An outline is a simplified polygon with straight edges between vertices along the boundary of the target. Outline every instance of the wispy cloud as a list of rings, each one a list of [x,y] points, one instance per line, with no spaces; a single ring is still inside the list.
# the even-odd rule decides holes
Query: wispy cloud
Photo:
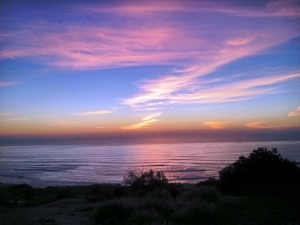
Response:
[[[165,64],[177,59],[183,58],[182,53],[172,51],[176,45],[175,40],[168,43],[168,40],[174,39],[173,37],[179,34],[178,30],[171,27],[163,27],[159,26],[138,28],[130,27],[105,27],[89,26],[89,27],[77,25],[55,28],[51,32],[51,24],[46,23],[44,24],[35,24],[21,31],[16,31],[9,40],[10,44],[5,45],[0,54],[0,59],[15,58],[28,58],[40,63],[62,68],[71,69],[92,69],[156,64]],[[19,37],[21,33],[26,37],[26,44],[20,47],[15,47],[14,42],[20,42]],[[187,52],[187,55],[194,54],[191,52]],[[56,29],[65,30],[57,32]]]
[[[0,87],[4,87],[17,85],[18,83],[17,82],[9,81],[0,81]]]
[[[80,114],[86,116],[93,115],[100,115],[113,113],[113,111],[107,110],[101,110],[99,111],[93,111],[87,112],[83,112]]]
[[[289,123],[285,124],[281,121],[276,120],[274,121],[253,121],[245,124],[245,127],[252,129],[277,129],[288,128],[299,127],[299,124],[293,124]]]
[[[167,12],[171,13],[190,12],[196,12],[201,13],[206,12],[221,13],[238,16],[245,17],[299,17],[299,8],[300,8],[298,0],[277,0],[268,2],[264,7],[259,7],[251,6],[253,7],[233,6],[233,5],[220,2],[204,1],[158,1],[126,1],[126,3],[116,5],[112,4],[104,5],[100,6],[96,4],[89,6],[85,5],[76,7],[79,9],[89,12],[100,13],[112,13],[120,15],[141,16],[141,15],[148,16],[151,14],[163,13]]]
[[[121,128],[124,129],[130,129],[128,130],[135,129],[139,129],[148,127],[154,123],[160,120],[156,119],[163,113],[159,112],[158,113],[154,113],[150,114],[143,118],[141,122],[131,125],[129,125]]]
[[[300,116],[300,106],[298,107],[294,110],[288,113],[288,117]]]
[[[81,123],[78,121],[69,121],[61,120],[57,120],[57,122],[61,125],[77,125]]]
[[[14,117],[5,119],[7,121],[22,121],[29,120],[29,118],[19,117]]]
[[[246,57],[252,56],[266,49],[280,44],[299,36],[298,23],[289,17],[299,17],[300,7],[298,1],[294,0],[268,2],[265,6],[240,7],[227,3],[215,3],[208,1],[133,1],[77,5],[69,8],[94,17],[93,23],[72,23],[71,19],[58,23],[54,23],[46,19],[27,22],[17,24],[18,30],[4,30],[0,38],[3,43],[0,54],[0,59],[23,58],[55,67],[67,69],[99,69],[132,66],[157,65],[169,65],[178,67],[156,79],[148,79],[138,84],[139,92],[132,97],[123,99],[122,103],[136,109],[157,110],[171,104],[183,104],[239,101],[279,92],[275,85],[290,79],[298,78],[299,74],[291,74],[241,80],[237,79],[224,83],[227,79],[222,76],[218,78],[209,78],[210,74],[217,71],[223,66]],[[81,112],[83,116],[107,114],[113,111]],[[200,22],[194,23],[184,16],[191,12]],[[279,25],[271,20],[266,21],[264,17],[282,17]],[[218,13],[219,23],[211,22],[211,18]],[[97,23],[97,18],[105,18],[106,22]],[[157,13],[161,16],[162,20],[156,20]],[[249,23],[249,17],[258,17]],[[178,20],[178,13],[182,13],[182,19]]]
[[[248,123],[245,125],[245,126],[249,128],[260,129],[270,128],[270,126],[266,125],[267,121],[253,121]]]
[[[232,123],[234,122],[232,121],[209,121],[204,123],[205,126],[210,128],[213,129],[221,129],[225,128]]]
[[[5,112],[0,112],[0,116],[4,116],[2,117],[7,116],[11,116],[12,114],[13,113]]]
[[[255,41],[256,46],[260,42],[266,43],[260,49],[264,48],[291,38],[291,30],[295,30],[287,26],[277,26],[271,23],[264,23],[245,26],[237,22],[237,17],[254,16],[299,16],[300,8],[296,1],[276,1],[268,4],[264,7],[237,7],[229,4],[204,1],[130,1],[107,4],[103,3],[79,5],[68,8],[74,10],[69,14],[77,12],[103,18],[114,20],[115,16],[120,16],[120,22],[114,24],[108,23],[91,24],[66,22],[56,23],[39,18],[35,21],[18,24],[16,31],[3,29],[1,37],[2,44],[0,59],[24,58],[48,65],[68,69],[91,69],[158,64],[180,64],[181,60],[197,63],[201,60],[205,66],[209,58],[209,63],[225,53],[221,51],[232,51],[232,49],[224,49],[224,44],[232,47],[248,45]],[[212,24],[209,19],[210,13],[232,14],[232,20],[237,28],[224,29],[222,24]],[[177,13],[187,13],[191,11],[198,16],[203,15],[208,19],[196,24],[176,19]],[[152,20],[153,16],[149,17],[148,13],[160,13],[164,20]],[[132,23],[133,15],[138,17],[139,23]],[[171,12],[170,16],[164,12]],[[236,48],[234,52],[240,52]]]
[[[293,17],[295,18],[300,16],[300,5],[298,0],[274,0],[276,1],[272,1],[268,2],[264,7],[257,8],[259,7],[231,7],[227,5],[223,5],[223,7],[217,7],[213,8],[208,6],[207,10],[223,13],[225,14],[238,16],[243,17],[256,17],[260,18],[271,17],[275,18],[278,17]]]
[[[239,37],[231,39],[230,39],[225,42],[228,44],[234,46],[245,45],[251,43],[251,41],[254,39],[251,37]]]
[[[290,74],[284,75],[253,78],[240,81],[241,80],[232,80],[231,82],[219,83],[212,85],[205,85],[205,82],[201,82],[201,80],[192,79],[188,76],[177,78],[168,77],[153,81],[143,85],[139,88],[144,92],[141,94],[129,99],[125,99],[123,103],[131,106],[135,108],[151,108],[157,106],[164,106],[172,104],[183,104],[206,103],[210,103],[227,102],[248,100],[249,99],[264,95],[279,93],[280,91],[276,85],[291,79],[300,78],[300,73]]]

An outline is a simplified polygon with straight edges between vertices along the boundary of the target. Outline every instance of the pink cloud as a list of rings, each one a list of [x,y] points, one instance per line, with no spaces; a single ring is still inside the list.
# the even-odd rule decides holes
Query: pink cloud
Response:
[[[297,74],[292,74],[251,79],[240,81],[234,81],[228,84],[221,84],[211,87],[204,88],[199,90],[199,89],[194,88],[197,82],[192,80],[188,77],[187,80],[180,79],[182,82],[177,86],[171,82],[167,85],[163,85],[167,83],[163,78],[157,83],[146,86],[142,86],[142,89],[147,92],[138,96],[125,100],[124,103],[132,106],[133,107],[150,107],[162,105],[177,104],[206,103],[226,102],[247,100],[248,99],[263,95],[276,93],[278,92],[275,87],[270,87],[268,86],[283,82],[287,80],[298,78],[300,77],[300,73]],[[201,81],[197,84],[201,86]],[[181,91],[181,89],[185,90],[187,91]]]
[[[274,0],[276,1],[271,1],[266,4],[266,9],[272,14],[279,16],[285,16],[300,17],[300,2],[297,0]]]
[[[300,106],[298,107],[294,110],[288,113],[288,117],[300,116]]]
[[[193,12],[204,13],[221,13],[238,16],[245,17],[299,17],[299,9],[300,9],[298,0],[279,0],[275,1],[271,1],[266,4],[265,7],[249,7],[235,6],[224,2],[200,1],[139,1],[141,2],[133,1],[127,1],[123,4],[114,5],[114,4],[104,6],[100,6],[96,4],[89,6],[78,6],[77,8],[84,11],[88,12],[101,13],[112,13],[121,15],[134,16],[149,16],[149,14],[166,13],[178,13],[182,12],[189,13]]]
[[[105,28],[73,26],[60,33],[54,32],[50,33],[43,27],[38,26],[31,28],[39,34],[35,36],[26,31],[20,31],[23,35],[28,43],[21,48],[13,46],[4,48],[0,55],[0,59],[25,57],[46,64],[54,66],[73,69],[104,68],[110,67],[131,66],[150,64],[164,64],[169,63],[173,60],[183,58],[180,48],[176,47],[177,51],[173,52],[177,38],[174,41],[174,37],[181,38],[177,31],[170,27],[168,28],[159,27],[143,28],[137,30],[130,28]],[[189,50],[185,48],[186,53],[186,57],[195,53],[191,52],[192,45]],[[14,38],[18,39],[20,35],[17,31]]]
[[[7,121],[22,121],[29,120],[29,118],[17,117],[12,117],[14,118],[10,118],[4,119]]]
[[[161,21],[152,20],[153,17],[144,15],[152,12],[159,13],[169,12],[184,13],[192,11],[198,15],[206,11],[211,17],[210,12],[218,13],[226,11],[238,12],[242,9],[241,17],[248,12],[255,12],[256,8],[235,8],[229,5],[199,1],[162,1],[146,2],[127,1],[124,3],[99,5],[95,4],[79,6],[75,9],[88,13],[106,12],[105,16],[115,16],[114,13],[123,13],[123,18],[126,22],[112,26],[103,23],[93,25],[65,23],[58,24],[42,21],[37,21],[25,24],[15,31],[3,31],[1,37],[3,44],[0,55],[0,59],[15,58],[24,58],[52,66],[70,69],[95,69],[113,67],[135,66],[155,64],[175,64],[183,67],[183,60],[195,64],[201,60],[203,65],[210,64],[217,58],[215,54],[227,54],[221,51],[233,51],[229,48],[224,50],[225,42],[233,47],[252,44],[255,38],[255,45],[261,44],[261,49],[289,39],[295,36],[294,30],[288,26],[277,26],[271,23],[261,27],[255,25],[251,28],[244,28],[246,34],[241,36],[235,29],[223,31],[222,24],[212,26],[208,20],[198,24],[186,23],[167,16]],[[137,15],[142,25],[138,26],[128,21],[132,14]],[[294,2],[285,5],[285,11],[297,8]],[[271,11],[278,11],[275,6],[270,5],[260,11]],[[243,23],[237,23],[238,27]]]
[[[259,129],[270,128],[270,126],[266,125],[267,121],[253,121],[255,122],[250,122],[245,125],[246,127],[251,128]]]
[[[248,128],[255,129],[275,129],[288,128],[297,127],[297,125],[295,124],[289,124],[277,123],[281,121],[254,121],[252,122],[247,123],[244,125]]]
[[[280,0],[276,1],[271,1],[266,4],[265,7],[240,7],[225,5],[225,4],[220,7],[215,7],[207,6],[206,10],[208,10],[212,12],[216,12],[243,17],[256,17],[260,18],[269,17],[299,17],[300,15],[300,5],[298,0]]]
[[[113,112],[114,111],[106,110],[102,110],[98,111],[93,111],[87,112],[83,112],[80,114],[86,116],[93,115],[98,115],[109,114]]]
[[[217,80],[207,78],[209,74],[230,63],[245,57],[250,56],[299,36],[298,31],[293,27],[294,23],[289,21],[282,22],[281,26],[269,21],[262,23],[260,19],[256,24],[245,26],[246,17],[255,16],[259,17],[270,16],[295,16],[299,9],[296,1],[276,1],[258,9],[254,7],[250,8],[234,7],[230,5],[212,3],[208,1],[177,1],[173,2],[165,1],[146,2],[126,1],[126,3],[117,5],[112,4],[100,5],[78,6],[78,9],[85,9],[85,13],[97,12],[104,12],[111,16],[117,13],[124,14],[123,18],[126,22],[113,26],[104,24],[85,25],[73,25],[69,23],[58,24],[42,21],[38,21],[20,26],[17,31],[2,32],[1,39],[5,44],[1,50],[0,59],[15,58],[24,58],[48,65],[68,69],[97,69],[130,66],[141,66],[155,64],[177,66],[174,70],[156,79],[149,79],[140,83],[138,87],[140,91],[133,97],[122,100],[123,104],[139,109],[156,109],[172,104],[238,101],[276,92],[275,87],[266,87],[287,80],[297,78],[298,74],[275,76],[242,81],[231,81],[225,85],[217,84]],[[162,20],[156,21],[149,13],[177,12],[176,13],[192,11],[199,16],[205,12],[208,20],[194,24],[189,21],[187,23],[167,16]],[[209,19],[212,13],[221,13],[235,16],[229,20],[236,25],[229,28],[223,28],[225,24],[210,23]],[[137,26],[130,20],[131,14],[137,16],[141,25]]]
[[[104,5],[99,6],[98,4],[94,4],[89,6],[85,5],[79,5],[75,8],[82,11],[83,10],[90,13],[91,12],[98,13],[102,12],[109,13],[122,14],[141,15],[150,13],[167,12],[178,12],[195,10],[195,8],[189,7],[185,7],[188,6],[181,1],[171,1],[173,2],[167,1],[124,1],[122,5],[122,1],[117,5],[112,4]]]
[[[209,122],[205,122],[204,125],[212,129],[222,129],[226,127],[233,122],[231,121],[207,121]]]
[[[227,44],[234,46],[244,45],[249,43],[254,39],[250,37],[242,37],[240,38],[234,38],[226,41]]]
[[[212,72],[217,70],[220,66],[225,65],[233,61],[246,56],[252,55],[279,41],[273,38],[272,42],[266,40],[272,40],[272,38],[266,35],[264,38],[256,39],[249,45],[243,45],[241,44],[234,46],[234,50],[230,47],[220,45],[221,49],[215,53],[208,61],[207,59],[205,66],[201,64],[197,66],[193,65],[184,69],[174,71],[174,75],[167,75],[157,79],[144,81],[139,86],[141,93],[131,98],[122,100],[124,104],[129,105],[135,108],[149,108],[177,103],[181,104],[188,103],[206,103],[217,102],[240,101],[262,95],[276,93],[275,87],[271,87],[269,86],[291,79],[299,78],[300,73],[273,76],[260,74],[260,78],[247,79],[242,81],[233,81],[225,84],[211,85],[208,89],[206,84],[222,81],[222,78],[214,79],[201,79],[202,77],[206,77]]]
[[[0,116],[4,116],[2,117],[7,116],[11,116],[13,114],[6,112],[0,112]]]
[[[129,130],[133,129],[137,129],[146,128],[153,124],[154,123],[158,121],[160,121],[156,118],[159,117],[162,113],[158,112],[160,113],[154,113],[150,114],[143,118],[141,122],[134,124],[122,127],[122,129],[129,129]]]
[[[4,87],[17,85],[18,83],[17,82],[7,81],[0,81],[0,87]]]
[[[267,80],[248,80],[244,82],[233,82],[223,86],[219,86],[205,90],[200,87],[213,82],[222,81],[222,78],[214,79],[200,79],[217,70],[222,66],[244,57],[253,55],[265,49],[278,44],[292,37],[294,34],[289,34],[281,36],[273,34],[274,30],[265,29],[262,33],[246,31],[242,35],[232,31],[227,41],[207,40],[206,46],[212,45],[211,51],[208,54],[205,46],[203,50],[205,52],[202,56],[202,51],[198,50],[199,54],[193,55],[193,60],[196,62],[182,69],[176,69],[169,74],[156,79],[143,81],[139,85],[141,93],[133,97],[123,100],[124,105],[129,105],[135,108],[146,108],[179,103],[223,102],[228,101],[235,101],[248,99],[258,95],[269,94],[273,92],[272,88],[258,88],[254,91],[249,89],[256,87],[278,83],[288,79],[293,79],[299,75],[289,77],[282,76],[267,78]],[[256,81],[256,85],[251,83]]]

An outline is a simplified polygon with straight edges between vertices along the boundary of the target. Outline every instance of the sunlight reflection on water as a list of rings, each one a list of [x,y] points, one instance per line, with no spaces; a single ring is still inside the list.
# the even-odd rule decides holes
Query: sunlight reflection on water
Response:
[[[242,155],[248,155],[254,149],[260,147],[277,148],[283,156],[293,160],[300,161],[300,141],[286,141],[282,142],[244,142],[202,143],[168,144],[134,145],[112,146],[82,145],[45,145],[23,146],[0,146],[0,182],[5,183],[26,183],[37,186],[82,184],[101,183],[121,183],[123,176],[129,168],[145,170],[153,169],[163,171],[170,181],[175,182],[181,182],[194,183],[212,176],[216,177],[220,169],[236,160]]]

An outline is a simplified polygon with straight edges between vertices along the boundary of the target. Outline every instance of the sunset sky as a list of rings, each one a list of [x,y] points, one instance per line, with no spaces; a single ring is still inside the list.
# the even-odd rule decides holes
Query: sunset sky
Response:
[[[295,0],[263,1],[200,1],[192,0],[106,1],[45,1],[0,1],[0,136],[23,135],[95,134],[118,132],[139,132],[235,130],[242,131],[291,129],[300,131],[300,1]]]

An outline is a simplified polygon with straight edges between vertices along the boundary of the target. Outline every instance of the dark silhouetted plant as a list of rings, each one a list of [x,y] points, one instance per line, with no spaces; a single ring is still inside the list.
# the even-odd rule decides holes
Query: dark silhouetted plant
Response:
[[[226,193],[239,194],[243,193],[243,188],[249,184],[253,183],[266,182],[291,182],[300,181],[300,169],[295,161],[293,161],[283,158],[277,151],[277,149],[268,150],[267,148],[259,148],[253,151],[248,157],[241,156],[237,161],[229,165],[223,169],[219,173],[220,177],[219,178],[218,185],[221,190]]]
[[[9,189],[10,194],[11,192],[14,197],[15,197],[16,203],[18,202],[18,198],[22,198],[27,201],[32,197],[35,191],[35,189],[29,185],[27,184],[18,184],[13,186]]]
[[[217,186],[218,182],[218,179],[214,177],[211,177],[207,179],[202,181],[197,182],[197,186]]]
[[[165,176],[163,172],[159,171],[154,172],[153,170],[149,170],[149,172],[146,171],[146,172],[134,170],[129,170],[123,179],[125,184],[125,185],[129,185],[134,188],[139,189],[148,189],[153,190],[151,189],[166,187],[168,184],[168,180]]]
[[[131,215],[133,211],[132,207],[127,207],[122,204],[114,202],[111,202],[100,205],[97,209],[95,215],[95,221],[104,225],[119,225],[126,224],[128,219]]]

